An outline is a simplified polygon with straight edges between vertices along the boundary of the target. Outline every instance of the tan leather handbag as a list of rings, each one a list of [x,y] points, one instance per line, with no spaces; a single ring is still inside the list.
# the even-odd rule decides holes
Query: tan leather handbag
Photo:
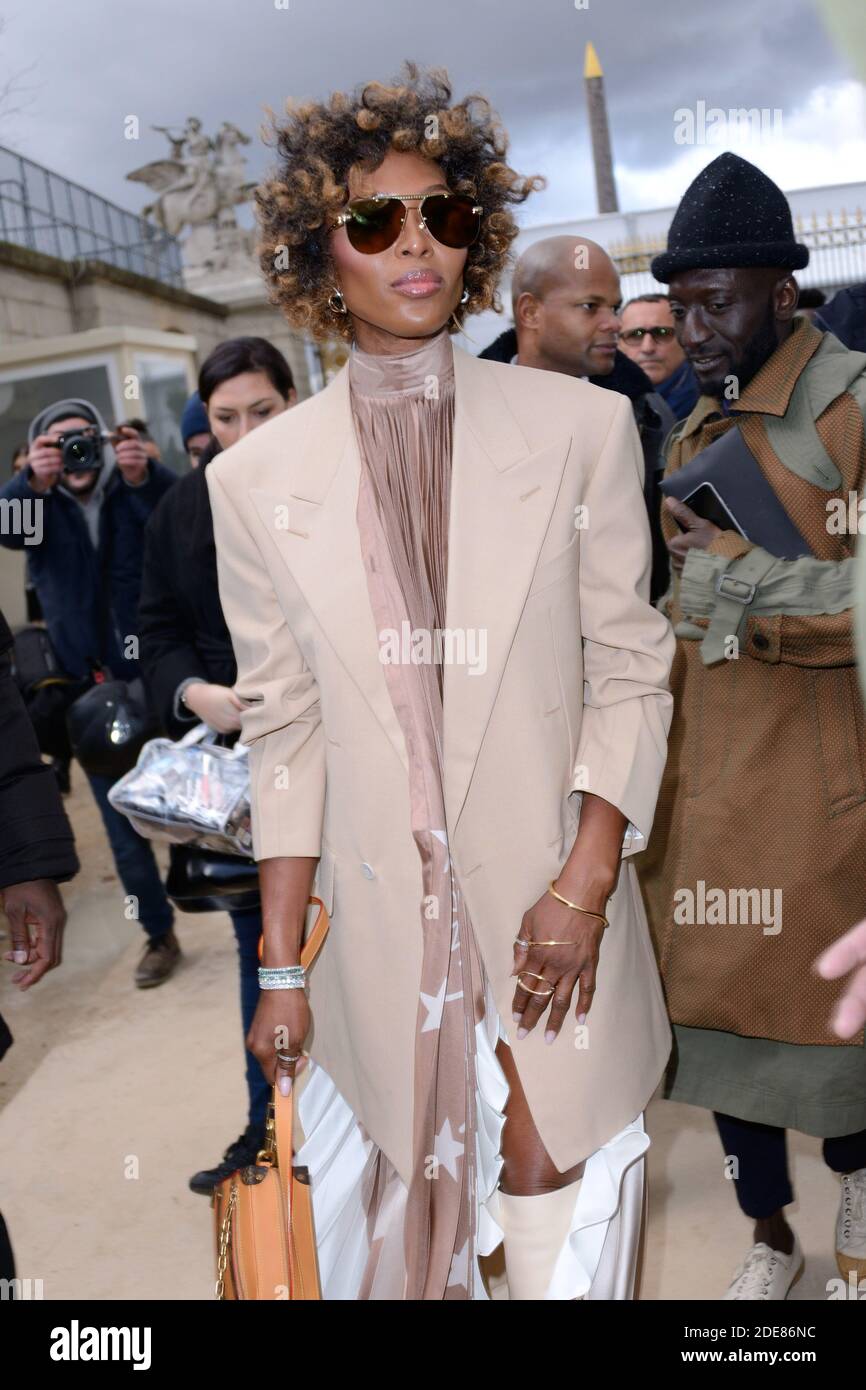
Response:
[[[265,1145],[257,1154],[255,1163],[238,1170],[216,1186],[213,1197],[217,1269],[216,1298],[226,1300],[321,1300],[320,1285],[308,1169],[294,1165],[293,1140],[294,1093],[284,1098],[275,1086],[268,1108]],[[327,910],[320,898],[311,897],[309,902],[318,904],[319,912],[301,951],[301,964],[309,969],[325,938],[329,923]]]

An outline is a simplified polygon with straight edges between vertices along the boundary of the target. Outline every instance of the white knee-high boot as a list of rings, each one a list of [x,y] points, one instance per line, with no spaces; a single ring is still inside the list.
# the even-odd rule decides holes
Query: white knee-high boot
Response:
[[[500,1188],[498,1195],[510,1300],[535,1301],[544,1299],[551,1279],[557,1258],[569,1231],[571,1218],[582,1178],[558,1189],[530,1196],[505,1194]]]

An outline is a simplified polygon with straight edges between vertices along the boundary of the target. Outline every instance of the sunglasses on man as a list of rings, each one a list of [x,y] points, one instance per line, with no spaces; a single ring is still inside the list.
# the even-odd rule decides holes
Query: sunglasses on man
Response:
[[[653,326],[651,327],[637,327],[621,331],[619,335],[620,339],[632,343],[639,343],[645,335],[650,335],[654,342],[664,342],[675,335],[675,328],[666,326]]]
[[[444,192],[426,194],[402,195],[382,193],[370,197],[353,199],[331,225],[331,231],[345,225],[348,239],[354,249],[365,254],[376,254],[387,249],[397,241],[405,224],[408,202],[417,202],[421,223],[433,238],[441,244],[452,249],[465,249],[476,240],[480,231],[482,208],[468,195]]]

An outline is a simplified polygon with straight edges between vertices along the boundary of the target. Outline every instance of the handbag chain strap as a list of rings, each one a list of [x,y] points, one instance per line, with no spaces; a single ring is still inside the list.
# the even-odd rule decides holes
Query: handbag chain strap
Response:
[[[229,1198],[220,1228],[217,1268],[217,1278],[215,1288],[215,1295],[218,1300],[224,1299],[224,1287],[225,1273],[227,1268],[232,1216],[236,1204],[237,1194],[236,1184],[233,1180]]]

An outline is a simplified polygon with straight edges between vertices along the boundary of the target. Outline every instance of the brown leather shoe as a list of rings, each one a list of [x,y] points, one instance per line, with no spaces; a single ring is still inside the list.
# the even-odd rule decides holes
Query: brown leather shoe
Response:
[[[158,986],[171,976],[181,956],[181,950],[174,931],[171,930],[163,936],[150,939],[136,969],[134,979],[136,986],[140,988],[148,988]]]

